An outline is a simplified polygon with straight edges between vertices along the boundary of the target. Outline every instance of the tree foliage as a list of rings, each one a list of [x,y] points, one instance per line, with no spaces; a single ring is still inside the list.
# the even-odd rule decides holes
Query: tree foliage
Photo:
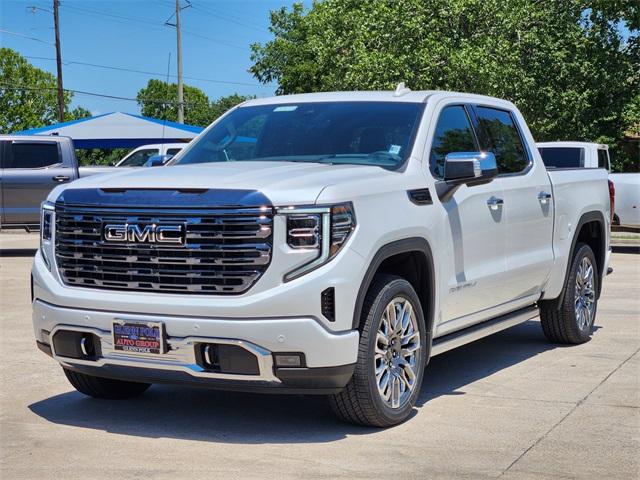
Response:
[[[206,94],[201,90],[192,86],[184,85],[184,117],[185,123],[200,126],[207,126],[228,109],[250,98],[236,94],[222,97],[215,101],[211,102]],[[144,88],[139,91],[136,97],[141,108],[142,115],[172,121],[177,121],[177,83],[169,83],[155,79],[151,79]]]
[[[173,121],[177,121],[178,114],[177,101],[177,83],[169,83],[155,79],[150,79],[146,86],[139,91],[136,98],[141,108],[142,115],[165,120]],[[203,91],[195,87],[184,85],[184,115],[185,123],[196,125],[206,125],[209,114],[209,99]]]
[[[56,77],[50,73],[35,67],[16,51],[8,48],[0,48],[0,133],[9,133],[58,123],[57,90]],[[71,92],[64,92],[65,108],[65,121],[73,120],[91,116],[91,112],[81,106],[69,111],[72,96]]]
[[[7,133],[49,125],[57,122],[57,86],[55,76],[30,64],[26,59],[14,50],[7,48],[0,48],[0,132]],[[67,107],[71,100],[71,93],[65,93],[65,104]]]
[[[263,83],[279,83],[279,94],[339,90],[392,89],[401,80],[413,89],[435,89],[471,92],[506,98],[516,103],[527,119],[536,139],[540,141],[572,139],[610,143],[614,151],[627,132],[638,126],[638,92],[640,88],[640,4],[635,0],[574,0],[552,1],[524,0],[328,0],[314,3],[308,11],[299,4],[272,12],[270,29],[275,38],[267,43],[252,45],[252,74]],[[617,164],[638,162],[632,155]]]

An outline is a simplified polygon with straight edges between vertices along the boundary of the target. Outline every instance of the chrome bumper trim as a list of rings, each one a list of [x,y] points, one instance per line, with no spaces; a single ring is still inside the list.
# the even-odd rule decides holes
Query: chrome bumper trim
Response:
[[[55,350],[54,341],[51,342],[52,357],[64,366],[85,365],[98,367],[108,365],[139,367],[159,370],[180,371],[195,377],[227,380],[256,381],[281,383],[274,373],[272,356],[271,352],[253,343],[238,339],[202,337],[167,338],[168,353],[160,355],[150,354],[132,354],[114,350],[111,332],[99,329],[60,324],[56,326],[49,335],[52,340],[57,332],[61,330],[84,332],[94,334],[100,339],[102,355],[95,361],[78,359],[58,356]],[[249,375],[208,372],[196,363],[195,346],[199,343],[214,343],[236,345],[250,352],[256,357],[260,371],[259,375]]]

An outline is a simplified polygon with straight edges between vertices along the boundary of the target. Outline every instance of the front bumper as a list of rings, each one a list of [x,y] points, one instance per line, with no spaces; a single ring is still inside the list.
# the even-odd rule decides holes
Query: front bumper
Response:
[[[38,345],[66,368],[96,376],[149,383],[179,383],[234,390],[263,390],[281,392],[303,391],[309,393],[329,393],[340,390],[349,381],[357,358],[358,331],[334,333],[321,326],[314,318],[229,319],[140,314],[61,307],[36,299],[33,303],[33,324]],[[112,323],[115,319],[137,322],[162,322],[165,327],[169,349],[164,355],[132,354],[114,350],[111,334]],[[198,356],[198,350],[203,344],[232,345],[242,348],[256,359],[258,370],[252,374],[220,373],[204,368]],[[99,344],[95,358],[71,358],[56,351],[54,339],[58,332],[80,332],[92,336]],[[301,367],[279,367],[274,364],[274,353],[285,353],[297,352],[303,355],[306,364]]]

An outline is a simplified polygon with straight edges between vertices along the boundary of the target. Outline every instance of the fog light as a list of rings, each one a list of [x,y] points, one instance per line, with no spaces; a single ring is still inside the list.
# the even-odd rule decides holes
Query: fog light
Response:
[[[278,367],[300,367],[304,366],[303,353],[288,353],[286,354],[274,354],[275,364]]]

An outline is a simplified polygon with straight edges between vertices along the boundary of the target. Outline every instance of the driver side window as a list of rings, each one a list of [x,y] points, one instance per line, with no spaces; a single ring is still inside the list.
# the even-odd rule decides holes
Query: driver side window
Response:
[[[444,178],[444,165],[446,155],[453,152],[473,152],[479,150],[475,140],[470,121],[465,109],[462,105],[452,105],[444,108],[441,112],[437,122],[430,153],[430,170],[435,179],[440,179]]]

